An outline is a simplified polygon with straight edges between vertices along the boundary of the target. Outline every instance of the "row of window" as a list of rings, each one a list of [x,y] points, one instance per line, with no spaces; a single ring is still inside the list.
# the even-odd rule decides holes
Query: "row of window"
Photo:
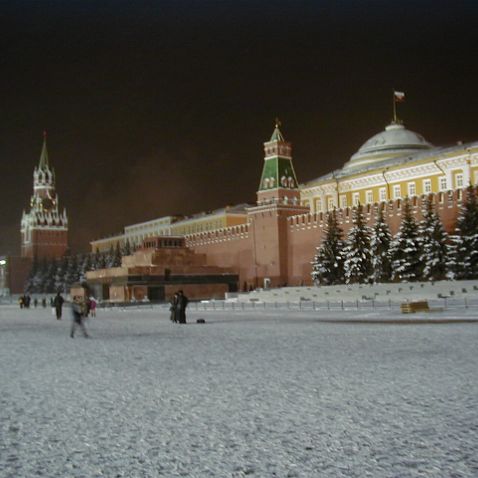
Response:
[[[391,199],[401,199],[403,196],[402,185],[396,184],[391,186]],[[407,187],[406,196],[413,197],[417,195],[416,182],[408,182]],[[432,186],[431,179],[424,179],[422,184],[423,188],[423,194],[428,194],[432,192]],[[378,201],[381,202],[388,200],[386,187],[381,187],[378,192]],[[457,174],[455,177],[455,185],[457,189],[464,188],[464,183],[463,174]],[[365,192],[365,204],[371,204],[375,201],[372,189]],[[439,177],[439,191],[447,191],[447,180],[445,176]],[[354,192],[352,195],[352,204],[349,206],[356,206],[363,201],[360,200],[360,192]],[[348,207],[347,200],[347,196],[344,194],[339,196],[339,207],[344,208]],[[316,212],[322,212],[323,210],[322,198],[318,198],[316,201]],[[327,201],[327,210],[333,209],[335,206],[333,197],[329,197]]]

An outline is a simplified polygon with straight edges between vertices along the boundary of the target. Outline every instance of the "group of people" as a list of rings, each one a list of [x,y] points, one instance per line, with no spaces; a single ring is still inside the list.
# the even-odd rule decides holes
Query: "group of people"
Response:
[[[178,290],[180,291],[175,292],[170,301],[170,309],[171,315],[170,317],[171,321],[175,323],[186,324],[186,309],[189,301],[187,297],[182,290]]]

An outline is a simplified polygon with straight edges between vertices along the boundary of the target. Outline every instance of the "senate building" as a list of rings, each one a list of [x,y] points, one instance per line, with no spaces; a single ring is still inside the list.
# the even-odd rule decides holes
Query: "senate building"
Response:
[[[366,140],[360,148],[345,160],[341,168],[314,179],[300,183],[294,171],[291,143],[285,139],[280,128],[280,124],[276,124],[270,139],[264,143],[264,161],[257,194],[257,204],[222,208],[210,213],[200,213],[188,218],[171,216],[125,226],[123,234],[91,241],[91,252],[108,250],[127,241],[133,246],[147,249],[149,244],[155,244],[147,238],[174,236],[183,238],[188,249],[204,257],[206,266],[225,268],[238,276],[237,288],[242,290],[252,287],[311,284],[311,261],[322,238],[328,212],[335,209],[342,228],[346,234],[352,223],[352,208],[362,203],[369,225],[373,224],[378,207],[383,207],[392,232],[396,232],[400,223],[403,198],[409,198],[416,219],[421,218],[421,201],[425,195],[432,196],[436,209],[448,231],[453,230],[465,188],[470,184],[478,184],[478,142],[445,146],[433,145],[421,135],[409,129],[394,114],[394,120],[383,129]]]

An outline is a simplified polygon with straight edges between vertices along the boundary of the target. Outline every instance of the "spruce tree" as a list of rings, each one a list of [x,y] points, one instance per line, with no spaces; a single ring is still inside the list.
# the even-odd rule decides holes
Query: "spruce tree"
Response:
[[[126,256],[131,255],[132,252],[131,247],[129,240],[130,239],[126,239],[125,243],[122,249],[122,256]]]
[[[121,251],[120,247],[119,242],[117,242],[113,257],[112,263],[111,267],[120,267],[121,265],[122,254]]]
[[[392,279],[404,282],[421,280],[421,264],[420,260],[421,254],[421,250],[419,242],[418,227],[413,215],[409,201],[406,198],[403,203],[402,212],[402,221],[398,232],[392,241],[390,248],[390,252],[392,263]]]
[[[317,252],[312,263],[312,271],[311,276],[315,284],[331,285],[344,283],[344,276],[343,259],[341,253],[343,246],[342,231],[337,222],[336,212],[335,209],[328,214],[327,225],[324,238],[321,245],[317,248]]]
[[[68,268],[68,256],[63,256],[59,262],[57,267],[55,279],[55,290],[62,292],[67,292],[67,289],[65,285],[65,278],[66,272]]]
[[[371,278],[374,283],[381,283],[390,281],[392,274],[390,252],[390,245],[392,240],[392,236],[388,225],[385,220],[384,213],[384,205],[380,204],[378,207],[376,219],[372,231],[370,243],[370,246],[372,258],[372,271]]]
[[[102,259],[102,255],[97,247],[96,249],[92,265],[93,269],[94,270],[101,269]]]
[[[454,253],[455,273],[457,279],[473,279],[478,278],[478,201],[475,187],[471,185],[466,189],[466,196],[456,223],[455,235],[452,238]]]
[[[47,293],[53,293],[55,289],[55,279],[57,267],[57,261],[53,258],[48,264],[42,286],[42,292]]]
[[[342,251],[342,255],[344,262],[345,283],[363,283],[368,281],[372,273],[372,259],[370,247],[370,228],[366,226],[362,205],[360,203],[353,211],[353,222],[354,226],[350,229],[348,236]]]
[[[440,219],[434,209],[433,204],[429,197],[423,201],[422,214],[423,218],[419,225],[419,234],[421,249],[420,260],[423,268],[422,273],[422,279],[431,281],[442,280],[451,276],[448,274],[450,263],[450,248],[448,242],[448,236],[444,229]]]
[[[109,268],[114,267],[115,257],[115,250],[112,244],[111,245],[109,251],[106,255],[106,267]]]

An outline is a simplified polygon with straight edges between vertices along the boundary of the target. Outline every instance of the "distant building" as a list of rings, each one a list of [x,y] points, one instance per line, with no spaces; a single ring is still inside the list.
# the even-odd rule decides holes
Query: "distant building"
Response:
[[[55,170],[50,167],[46,142],[46,134],[44,134],[43,145],[38,166],[33,171],[33,194],[30,201],[30,208],[27,212],[23,211],[21,222],[21,256],[37,260],[45,258],[49,259],[62,257],[68,249],[68,221],[65,208],[60,213],[59,200],[55,187]]]
[[[209,212],[202,212],[189,217],[179,216],[168,216],[126,226],[123,233],[95,240],[90,242],[91,252],[108,252],[111,248],[115,249],[118,243],[122,248],[128,241],[133,248],[140,247],[145,239],[152,237],[161,236],[194,234],[194,233],[220,229],[247,223],[246,203],[233,206],[229,206]]]

